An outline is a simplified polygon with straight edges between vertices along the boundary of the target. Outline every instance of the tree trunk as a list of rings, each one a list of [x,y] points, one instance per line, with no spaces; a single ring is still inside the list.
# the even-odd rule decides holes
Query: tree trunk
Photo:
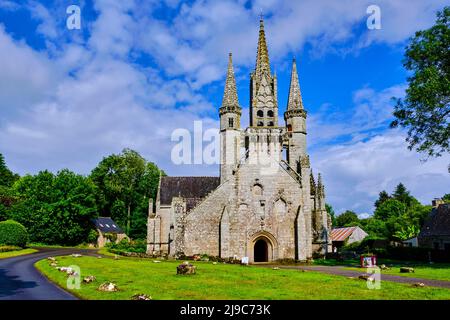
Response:
[[[128,208],[127,223],[127,235],[130,236],[130,232],[131,216],[131,204],[128,204]]]

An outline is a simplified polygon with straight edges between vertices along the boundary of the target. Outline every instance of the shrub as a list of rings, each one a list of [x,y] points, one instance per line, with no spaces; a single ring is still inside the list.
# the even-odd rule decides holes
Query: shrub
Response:
[[[87,242],[91,244],[97,244],[98,237],[98,233],[95,229],[91,229],[89,233],[87,238]]]
[[[146,241],[144,240],[129,241],[126,239],[124,239],[117,243],[111,243],[107,244],[107,246],[110,250],[109,251],[112,252],[111,250],[116,250],[123,252],[140,253],[146,253]]]
[[[0,245],[10,245],[14,246],[25,247],[28,241],[28,234],[26,228],[18,222],[11,220],[0,222]]]
[[[8,252],[21,250],[23,248],[16,246],[0,246],[0,252]]]
[[[343,248],[344,250],[353,251],[359,251],[361,248],[361,241],[357,241],[349,244],[346,244]]]

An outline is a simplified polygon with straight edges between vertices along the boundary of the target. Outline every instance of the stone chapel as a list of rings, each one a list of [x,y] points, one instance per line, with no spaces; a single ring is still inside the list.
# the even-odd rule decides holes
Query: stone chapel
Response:
[[[255,68],[250,76],[250,122],[247,128],[241,128],[241,107],[238,99],[231,53],[229,57],[228,67],[222,104],[219,109],[220,125],[221,164],[219,177],[161,177],[155,204],[151,199],[148,221],[147,252],[151,254],[186,255],[202,254],[239,259],[247,256],[250,263],[275,261],[281,259],[309,260],[314,254],[321,255],[331,250],[331,220],[325,208],[325,191],[320,175],[315,179],[312,172],[306,144],[307,131],[306,124],[307,113],[303,105],[295,58],[293,59],[288,100],[283,123],[279,124],[279,114],[277,92],[277,78],[271,70],[263,20],[261,18]]]

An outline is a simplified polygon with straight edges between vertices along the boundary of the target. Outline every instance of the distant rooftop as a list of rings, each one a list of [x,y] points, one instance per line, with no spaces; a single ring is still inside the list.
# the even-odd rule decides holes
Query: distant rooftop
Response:
[[[124,233],[122,229],[109,217],[100,217],[96,219],[92,219],[92,221],[95,225],[97,229],[104,233],[115,233],[117,234]]]
[[[344,241],[349,237],[350,237],[357,227],[345,227],[343,228],[338,228],[332,229],[331,235],[332,241]]]

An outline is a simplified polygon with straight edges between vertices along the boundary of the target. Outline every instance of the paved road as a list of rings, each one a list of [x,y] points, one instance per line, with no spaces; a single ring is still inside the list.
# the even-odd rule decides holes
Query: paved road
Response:
[[[39,260],[52,256],[69,255],[73,253],[78,253],[86,255],[95,255],[96,250],[70,249],[60,249],[46,248],[44,249],[39,249],[39,252],[27,255],[4,259],[0,259],[0,300],[76,300],[76,297],[60,288],[49,281],[33,266]]]
[[[402,283],[410,284],[419,283],[423,283],[427,286],[433,287],[437,287],[450,289],[450,281],[438,280],[426,279],[392,275],[385,274],[381,273],[381,281],[388,281]],[[365,273],[354,270],[347,270],[342,267],[338,266],[276,266],[280,268],[293,269],[299,269],[323,272],[324,273],[349,277],[357,277]],[[268,266],[273,268],[274,266]]]

